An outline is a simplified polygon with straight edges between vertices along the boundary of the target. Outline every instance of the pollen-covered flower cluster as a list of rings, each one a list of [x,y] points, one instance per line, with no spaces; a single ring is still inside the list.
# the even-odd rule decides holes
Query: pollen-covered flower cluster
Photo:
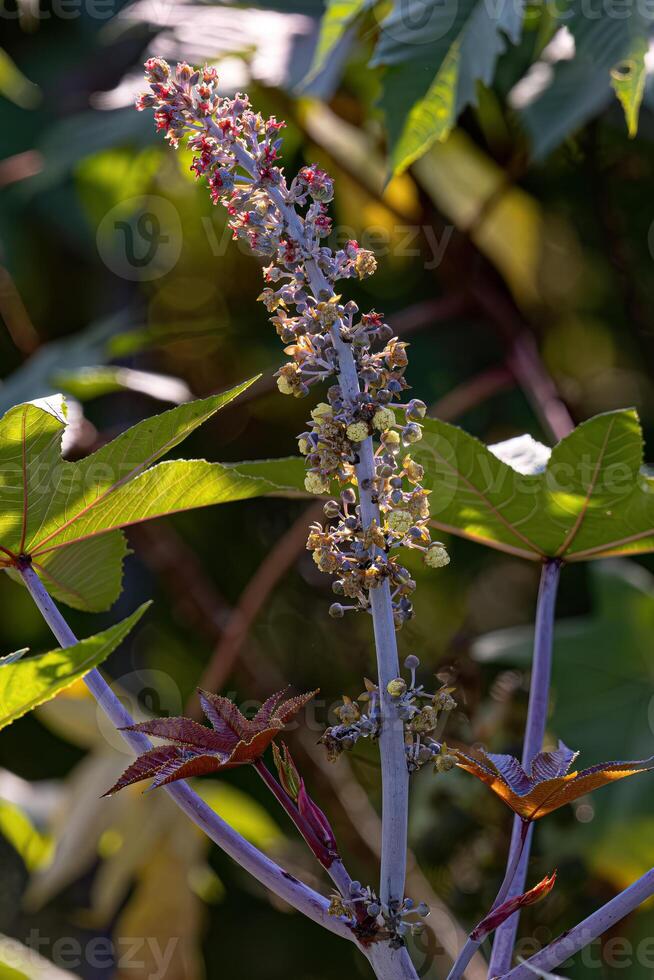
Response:
[[[347,696],[343,696],[343,703],[334,711],[340,723],[327,729],[320,740],[326,747],[329,760],[334,762],[343,751],[353,748],[361,737],[375,740],[379,737],[381,717],[378,687],[366,679],[365,683],[366,689],[358,698],[356,702]]]
[[[404,736],[407,767],[412,773],[428,763],[433,764],[435,773],[450,771],[459,760],[448,751],[447,745],[440,740],[448,714],[457,706],[452,694],[454,688],[443,685],[433,693],[426,692],[423,684],[417,684],[416,675],[420,660],[414,655],[408,655],[403,664],[409,672],[409,681],[399,676],[388,683],[387,691],[397,706],[398,715],[404,723]],[[334,761],[343,751],[353,748],[360,738],[378,738],[380,727],[379,692],[376,685],[366,679],[366,690],[354,701],[345,695],[341,705],[334,710],[340,723],[327,729],[320,740],[326,746],[329,760]]]
[[[349,917],[358,929],[376,927],[382,924],[383,934],[377,933],[377,938],[388,938],[391,948],[400,948],[405,945],[405,937],[409,934],[416,936],[423,932],[425,927],[424,920],[429,914],[430,910],[426,903],[420,902],[417,906],[412,899],[406,898],[389,906],[383,904],[370,886],[364,886],[358,881],[351,881],[348,895],[333,893],[328,914]]]
[[[437,567],[448,563],[449,558],[443,544],[431,541],[428,527],[429,513],[428,492],[420,485],[424,475],[423,467],[413,460],[408,450],[422,435],[417,420],[425,416],[425,404],[414,399],[404,406],[394,409],[371,401],[369,409],[365,394],[361,396],[361,409],[355,417],[343,403],[338,385],[328,391],[330,403],[320,403],[311,413],[311,428],[299,436],[299,447],[310,467],[304,484],[311,493],[328,494],[333,479],[343,487],[339,500],[327,501],[324,511],[328,523],[312,525],[307,544],[319,569],[334,575],[333,591],[351,602],[332,604],[330,614],[338,618],[348,610],[368,609],[368,592],[387,578],[390,584],[396,628],[412,615],[411,595],[415,588],[413,577],[392,552],[401,547],[420,549],[428,566]],[[371,482],[379,517],[365,526],[351,485],[357,483],[358,444],[369,438],[374,432],[380,440],[375,455],[375,476]]]
[[[412,615],[413,578],[392,553],[399,545],[421,550],[426,564],[436,569],[450,561],[442,544],[430,542],[428,492],[421,485],[423,470],[411,457],[409,448],[421,438],[420,420],[426,413],[424,402],[397,403],[408,386],[403,375],[408,362],[406,344],[397,340],[379,312],[362,313],[353,301],[343,303],[334,288],[339,279],[368,277],[377,269],[374,255],[353,240],[335,251],[323,242],[332,229],[327,207],[334,194],[331,177],[315,165],[303,167],[289,185],[278,163],[282,123],[254,112],[246,96],[238,94],[231,100],[217,95],[215,68],[195,70],[183,62],[173,71],[162,59],[150,59],[145,65],[151,91],[139,98],[137,108],[153,108],[157,127],[175,147],[185,136],[194,155],[192,170],[207,181],[213,202],[225,206],[234,237],[246,240],[254,253],[270,260],[264,271],[265,287],[260,296],[290,359],[277,373],[277,384],[282,393],[304,396],[315,382],[330,382],[326,400],[311,413],[310,428],[298,438],[308,466],[306,490],[327,496],[335,480],[341,498],[326,505],[327,526],[312,526],[308,545],[320,569],[335,575],[334,591],[351,602],[331,606],[335,617],[349,609],[370,610],[370,590],[388,581],[396,628]],[[371,506],[363,513],[363,495]],[[358,504],[352,487],[359,491]]]

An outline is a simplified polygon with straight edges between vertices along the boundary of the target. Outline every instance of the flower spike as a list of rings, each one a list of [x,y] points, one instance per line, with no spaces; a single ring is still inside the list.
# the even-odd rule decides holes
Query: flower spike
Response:
[[[348,611],[371,611],[370,591],[389,582],[393,617],[397,629],[411,617],[415,581],[394,552],[401,547],[420,551],[428,568],[441,568],[450,561],[444,545],[430,540],[428,491],[421,485],[425,470],[410,457],[411,446],[421,438],[426,405],[416,398],[398,404],[408,386],[403,376],[408,363],[407,344],[397,339],[379,311],[364,312],[337,292],[339,280],[367,278],[376,271],[374,254],[352,239],[338,249],[327,244],[333,226],[327,210],[334,193],[332,178],[316,165],[305,166],[288,182],[280,163],[282,123],[255,112],[246,96],[221,97],[214,68],[195,69],[182,62],[173,68],[160,58],[151,58],[145,66],[149,90],[138,98],[137,109],[153,109],[156,127],[175,148],[185,141],[193,154],[192,173],[206,181],[213,204],[225,206],[233,236],[246,242],[255,255],[265,257],[264,287],[259,297],[290,359],[275,374],[281,393],[303,398],[314,385],[328,382],[327,397],[310,412],[306,431],[299,435],[299,448],[307,461],[306,490],[321,496],[339,489],[324,511],[329,523],[312,524],[307,544],[319,569],[334,576],[333,589],[344,600],[333,603],[329,613],[339,619]],[[355,487],[370,497],[371,513],[363,515],[356,506]],[[372,438],[378,443],[372,455]]]
[[[654,769],[654,757],[640,761],[602,763],[581,771],[568,772],[578,754],[560,742],[555,752],[541,752],[534,758],[529,774],[525,771],[517,759],[511,756],[480,752],[483,759],[477,759],[459,750],[452,750],[457,759],[457,766],[467,771],[488,785],[513,811],[525,821],[532,821],[540,818],[592,791],[610,783],[624,778]]]
[[[153,748],[142,755],[130,765],[113,787],[104,795],[108,796],[131,784],[153,777],[152,788],[190,777],[202,775],[256,762],[286,725],[318,691],[314,691],[280,702],[285,692],[281,691],[267,700],[253,719],[247,719],[230,699],[200,690],[202,709],[213,727],[209,728],[184,717],[154,719],[133,725],[123,729],[170,740],[176,744]]]

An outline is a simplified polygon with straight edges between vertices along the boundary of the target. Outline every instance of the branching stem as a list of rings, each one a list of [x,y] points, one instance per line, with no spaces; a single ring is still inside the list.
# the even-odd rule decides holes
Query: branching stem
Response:
[[[164,788],[177,804],[215,843],[266,887],[305,915],[339,936],[352,940],[354,936],[348,923],[343,919],[329,915],[326,899],[290,875],[237,833],[225,822],[184,782],[180,781]],[[19,568],[21,576],[40,612],[62,647],[74,646],[77,639],[29,563]],[[118,729],[134,724],[132,717],[104,680],[96,668],[86,675],[85,683],[106,715]],[[136,753],[140,754],[152,747],[148,738],[139,732],[122,732],[123,738]]]
[[[522,760],[523,767],[528,771],[535,756],[541,750],[546,728],[551,678],[554,618],[561,563],[558,559],[548,559],[543,566],[537,604],[534,649],[529,701]],[[489,970],[489,978],[504,975],[510,969],[520,913],[516,912],[499,927],[495,935]],[[518,895],[524,891],[534,825],[529,826],[526,839],[522,840],[524,823],[517,815],[514,820],[508,860],[508,866],[514,864],[516,853],[522,853],[507,897]]]
[[[508,897],[518,869],[525,844],[529,835],[530,823],[520,820],[521,827],[518,847],[509,860],[503,881],[491,908],[489,914],[501,905]],[[470,961],[479,948],[486,937],[485,935],[478,939],[474,938],[476,930],[473,929],[446,980],[461,980]]]
[[[378,980],[418,980],[406,948],[394,950],[386,943],[374,943],[366,946],[358,942],[349,922],[343,918],[329,914],[329,904],[325,898],[287,872],[237,833],[183,781],[163,787],[183,812],[240,866],[272,892],[305,915],[334,934],[354,942],[370,962]],[[25,584],[42,616],[63,648],[77,644],[77,639],[30,564],[24,561],[18,569]],[[107,684],[98,670],[94,668],[84,679],[86,685],[112,724],[121,729],[134,724],[134,720]],[[135,753],[140,754],[152,747],[149,739],[139,732],[120,732]],[[339,888],[346,887],[349,877],[340,861],[334,861],[333,876]]]
[[[654,869],[651,869],[629,887],[573,928],[567,931],[552,943],[523,963],[506,974],[503,980],[533,980],[534,976],[549,972],[562,964],[571,957],[603,934],[654,894]]]

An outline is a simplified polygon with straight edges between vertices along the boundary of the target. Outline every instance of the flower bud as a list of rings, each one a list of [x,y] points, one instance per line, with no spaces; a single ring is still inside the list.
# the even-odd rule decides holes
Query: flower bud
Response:
[[[413,419],[418,420],[423,418],[426,416],[427,408],[426,404],[422,401],[418,399],[412,399],[408,404],[406,408],[406,415],[407,419]]]
[[[444,744],[440,753],[435,757],[434,764],[434,773],[443,773],[451,771],[456,765],[458,760],[456,756],[452,755],[447,752],[447,748]]]
[[[422,430],[420,426],[415,423],[408,423],[402,430],[402,441],[407,445],[415,443],[422,439]]]
[[[377,261],[373,253],[369,250],[360,248],[357,253],[354,264],[356,273],[359,279],[363,279],[374,274],[377,268]]]
[[[325,516],[329,519],[334,519],[339,516],[340,510],[338,503],[334,500],[329,500],[324,506],[323,511]]]
[[[390,696],[394,698],[399,698],[407,692],[407,685],[403,678],[396,678],[387,683],[387,690]]]
[[[301,778],[297,799],[298,810],[310,833],[315,839],[315,843],[311,841],[311,836],[307,836],[307,842],[322,865],[329,868],[338,854],[338,848],[332,828],[325,814],[313,801],[307,793],[304,782]]]
[[[430,545],[424,556],[424,561],[427,566],[433,568],[438,568],[443,567],[449,564],[450,560],[449,554],[442,544],[437,542]]]
[[[384,447],[395,453],[399,450],[401,441],[399,433],[394,430],[386,430],[381,437],[381,441]]]
[[[280,782],[288,796],[295,802],[298,796],[301,780],[298,771],[286,745],[282,742],[282,750],[281,753],[276,743],[273,741],[272,746],[273,758],[278,774]]]

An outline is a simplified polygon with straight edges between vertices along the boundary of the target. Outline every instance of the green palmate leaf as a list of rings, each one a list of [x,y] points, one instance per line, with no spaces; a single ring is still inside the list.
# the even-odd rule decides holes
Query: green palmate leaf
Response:
[[[320,22],[320,31],[310,70],[305,80],[305,84],[309,82],[321,72],[348,30],[363,11],[371,5],[371,0],[328,0],[327,7]]]
[[[633,408],[599,415],[582,424],[551,450],[525,436],[490,448],[458,427],[431,418],[423,421],[423,439],[411,446],[411,457],[425,468],[423,484],[430,492],[431,523],[437,528],[530,560],[557,557],[570,562],[602,557],[654,551],[654,479],[642,471],[643,443],[638,415]],[[277,496],[303,492],[304,467],[301,458],[236,464],[239,474],[262,478]]]
[[[145,603],[128,618],[105,631],[82,641],[69,648],[56,650],[40,655],[23,659],[0,670],[0,728],[5,727],[39,705],[50,700],[101,663],[120,643],[143,615],[149,604]]]
[[[554,448],[542,474],[522,473],[501,460],[487,447],[458,428],[435,420],[426,420],[423,440],[412,448],[412,456],[426,468],[424,485],[433,491],[430,500],[433,523],[440,528],[510,553],[537,560],[547,556],[576,561],[616,554],[641,553],[654,550],[654,481],[641,472],[643,444],[638,416],[633,409],[602,414],[581,425]]]
[[[390,65],[384,76],[381,104],[385,114],[390,139],[392,173],[399,173],[426,152],[433,143],[446,138],[463,108],[476,102],[476,87],[478,82],[489,84],[492,80],[497,59],[506,49],[508,36],[514,43],[519,40],[522,24],[522,5],[511,0],[498,0],[493,6],[482,0],[448,0],[444,3],[409,0],[409,4],[397,4],[383,24],[373,63]]]
[[[624,110],[629,135],[632,139],[637,133],[640,107],[643,99],[646,76],[645,55],[649,48],[648,40],[645,35],[635,38],[627,58],[611,71],[611,84]]]
[[[0,421],[0,565],[12,569],[21,555],[29,556],[37,572],[42,575],[57,597],[80,608],[97,610],[109,606],[120,590],[121,563],[126,551],[120,528],[163,515],[202,506],[261,495],[275,488],[264,479],[201,460],[178,460],[152,465],[248,386],[250,381],[224,394],[187,404],[138,424],[89,457],[74,463],[61,460],[60,444],[65,425],[65,408],[60,397],[14,407]]]
[[[574,131],[611,103],[612,85],[624,108],[629,130],[635,132],[644,85],[643,55],[648,46],[653,17],[646,5],[636,2],[625,4],[612,0],[589,7],[580,0],[574,1],[561,12],[561,24],[568,28],[574,40],[575,49],[572,58],[567,51],[560,57],[556,54],[561,35],[554,36],[552,57],[543,61],[543,77],[551,79],[545,87],[527,85],[528,96],[520,104],[522,118],[531,136],[535,158],[543,158]],[[630,65],[633,69],[625,74],[625,65]]]
[[[123,531],[118,530],[85,539],[65,547],[47,553],[37,560],[37,569],[51,595],[72,607],[93,612],[105,611],[115,600],[121,592],[124,558],[130,553]],[[14,570],[8,569],[9,574],[17,581],[23,581]]]
[[[276,496],[284,494],[306,496],[304,484],[307,471],[305,461],[302,457],[286,457],[284,458],[241,462],[233,464],[225,464],[226,469],[242,476],[265,481],[270,487],[270,491]]]

